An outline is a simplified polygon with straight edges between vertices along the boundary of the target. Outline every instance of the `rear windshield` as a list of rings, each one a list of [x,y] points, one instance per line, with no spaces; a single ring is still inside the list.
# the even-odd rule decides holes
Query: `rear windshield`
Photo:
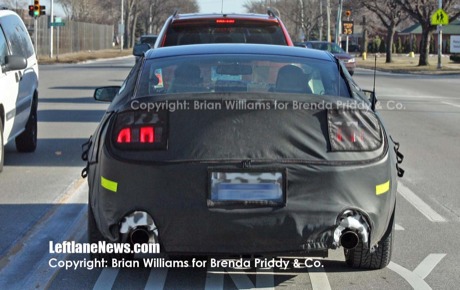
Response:
[[[345,52],[340,46],[335,43],[311,43],[312,48],[322,50],[328,51],[334,54],[335,53],[345,53]]]
[[[157,37],[158,36],[141,36],[140,41],[140,43],[144,43],[151,44],[153,46],[155,44]]]
[[[136,97],[141,97],[165,94],[186,93],[242,92],[311,94],[350,97],[349,90],[335,62],[299,57],[292,57],[269,55],[215,54],[217,55],[196,55],[146,60],[140,76]]]
[[[278,22],[272,21],[263,21],[228,19],[214,19],[210,20],[189,22],[191,21],[175,21],[167,31],[164,46],[171,46],[192,44],[213,43],[257,43],[264,44],[287,45],[287,43],[282,29]]]

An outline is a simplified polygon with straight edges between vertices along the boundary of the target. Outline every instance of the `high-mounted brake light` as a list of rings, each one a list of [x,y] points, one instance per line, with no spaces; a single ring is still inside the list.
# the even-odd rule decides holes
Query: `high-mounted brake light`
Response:
[[[235,19],[216,19],[216,24],[233,24],[235,23]]]
[[[330,142],[332,151],[370,151],[378,149],[382,145],[383,139],[380,124],[377,118],[372,111],[363,110],[341,109],[332,109],[328,111],[328,125]]]

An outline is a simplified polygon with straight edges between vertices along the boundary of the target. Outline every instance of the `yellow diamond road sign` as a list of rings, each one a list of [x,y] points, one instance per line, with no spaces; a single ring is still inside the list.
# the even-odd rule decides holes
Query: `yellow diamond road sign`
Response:
[[[449,18],[446,12],[442,9],[438,9],[431,17],[431,25],[447,25],[449,22]]]

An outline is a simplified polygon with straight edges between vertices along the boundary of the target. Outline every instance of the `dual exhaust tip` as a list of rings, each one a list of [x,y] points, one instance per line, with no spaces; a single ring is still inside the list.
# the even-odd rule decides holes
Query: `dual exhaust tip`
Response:
[[[131,244],[139,244],[152,243],[156,243],[157,241],[155,234],[151,231],[150,231],[145,228],[141,227],[132,230],[129,235],[129,240]]]
[[[340,243],[342,246],[344,248],[349,250],[354,248],[359,244],[360,240],[360,239],[357,233],[351,230],[346,230],[348,231],[343,232],[340,238]]]
[[[359,245],[361,242],[365,245],[367,245],[369,238],[369,228],[368,224],[362,214],[357,211],[351,210],[347,210],[340,216],[338,220],[338,224],[334,232],[334,238],[333,245],[337,247],[341,246],[346,249],[352,249]]]

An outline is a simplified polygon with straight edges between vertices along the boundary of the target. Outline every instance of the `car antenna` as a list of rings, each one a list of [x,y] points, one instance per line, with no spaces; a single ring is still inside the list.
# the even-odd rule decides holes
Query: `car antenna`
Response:
[[[173,15],[171,16],[175,17],[178,13],[180,9],[178,8],[177,8],[173,11]]]
[[[278,17],[275,13],[271,7],[270,6],[267,10],[267,14],[270,16],[277,18]]]
[[[374,111],[375,111],[376,103],[377,102],[375,94],[376,83],[376,79],[377,63],[377,55],[375,55],[374,70],[373,91],[372,89],[371,109]]]

